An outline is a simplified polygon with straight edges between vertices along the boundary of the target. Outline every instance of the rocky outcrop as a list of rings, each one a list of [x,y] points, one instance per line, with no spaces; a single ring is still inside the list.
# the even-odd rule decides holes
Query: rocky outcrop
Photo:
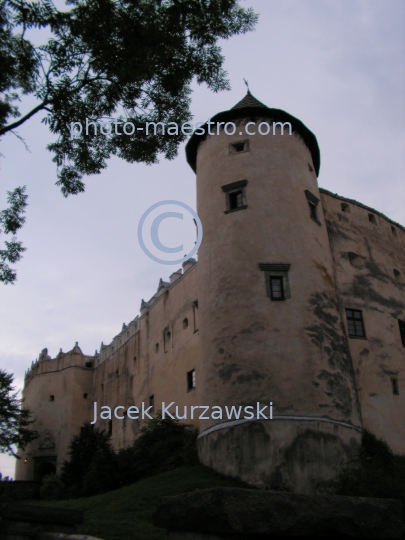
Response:
[[[154,526],[168,529],[169,538],[227,538],[267,538],[290,537],[313,538],[342,538],[395,539],[404,538],[404,524],[402,503],[396,500],[353,497],[313,495],[234,488],[215,488],[197,491],[176,496],[162,498],[154,516]]]

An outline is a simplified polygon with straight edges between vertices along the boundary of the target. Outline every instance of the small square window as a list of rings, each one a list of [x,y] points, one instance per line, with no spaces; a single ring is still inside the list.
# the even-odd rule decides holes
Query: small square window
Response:
[[[346,309],[346,313],[349,337],[356,338],[364,338],[366,337],[362,315],[362,312],[359,310],[350,309]]]
[[[91,368],[93,367],[93,363],[91,362],[86,362],[85,365],[86,368]]]
[[[400,332],[401,340],[403,347],[405,347],[405,321],[398,319],[399,327]]]
[[[83,396],[84,399],[87,399],[88,395],[87,393],[84,393]]]
[[[284,293],[283,278],[280,276],[270,276],[270,283],[271,299],[274,300],[284,300],[285,298]]]
[[[54,395],[50,395],[50,397],[49,401],[52,402],[56,399],[55,398]]]
[[[397,232],[395,227],[393,226],[391,226],[391,230],[395,237],[397,234]]]
[[[397,281],[400,283],[402,283],[402,277],[401,272],[396,269],[393,269],[393,273],[396,280]]]
[[[154,412],[154,395],[152,395],[151,397],[150,395],[149,402],[149,407],[151,407],[151,411],[152,415]]]
[[[364,265],[364,261],[362,257],[357,254],[353,252],[349,252],[347,253],[350,264],[355,267],[359,268],[363,266]]]
[[[374,214],[370,213],[369,212],[368,217],[369,221],[374,224],[376,224],[376,218]]]
[[[229,154],[233,154],[245,152],[249,151],[249,141],[247,140],[243,140],[245,141],[240,141],[232,143],[229,144]]]
[[[399,395],[399,391],[398,380],[397,378],[391,378],[392,391],[394,395]]]
[[[349,204],[345,203],[341,203],[341,209],[343,212],[350,213],[350,208]]]
[[[195,389],[195,371],[194,369],[188,372],[187,373],[187,390],[188,392],[194,389]]]

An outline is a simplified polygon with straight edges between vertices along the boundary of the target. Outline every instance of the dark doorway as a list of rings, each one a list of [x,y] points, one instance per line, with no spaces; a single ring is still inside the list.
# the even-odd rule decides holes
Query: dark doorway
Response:
[[[42,481],[42,480],[46,475],[55,474],[56,474],[56,469],[55,464],[49,461],[46,461],[38,463],[36,470],[36,478],[38,481]]]

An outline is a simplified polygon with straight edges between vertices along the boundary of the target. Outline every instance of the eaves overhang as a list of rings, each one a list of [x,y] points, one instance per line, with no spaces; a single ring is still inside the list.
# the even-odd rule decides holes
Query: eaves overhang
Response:
[[[319,175],[320,163],[320,153],[318,143],[314,134],[298,119],[283,110],[264,107],[244,107],[242,108],[236,108],[218,113],[210,119],[210,122],[230,122],[238,119],[245,118],[250,119],[250,121],[254,121],[260,118],[270,118],[275,122],[291,122],[293,132],[297,132],[302,138],[310,152],[317,177]],[[205,140],[208,134],[208,126],[206,122],[199,130],[204,130],[204,134],[197,134],[194,132],[186,145],[186,157],[188,163],[196,174],[196,163],[198,147],[201,142]]]

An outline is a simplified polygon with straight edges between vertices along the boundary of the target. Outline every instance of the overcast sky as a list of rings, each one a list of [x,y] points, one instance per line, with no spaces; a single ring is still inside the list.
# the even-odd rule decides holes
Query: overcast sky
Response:
[[[77,340],[84,354],[93,354],[102,342],[109,343],[122,327],[138,314],[141,298],[148,299],[156,292],[160,276],[166,281],[176,267],[159,264],[147,258],[137,242],[137,226],[142,213],[154,203],[168,199],[179,200],[196,209],[195,175],[186,163],[183,144],[176,159],[148,166],[111,159],[106,170],[100,175],[86,178],[86,193],[64,199],[56,185],[56,168],[45,145],[53,140],[38,115],[17,131],[30,147],[30,154],[14,135],[5,135],[0,143],[0,210],[6,206],[6,191],[25,184],[29,198],[25,225],[18,237],[28,249],[21,261],[15,265],[18,275],[15,285],[0,285],[0,367],[15,374],[17,387],[22,387],[24,372],[45,346],[53,358],[61,349],[69,351]],[[195,122],[206,120],[217,112],[229,109],[243,97],[246,91],[243,78],[248,80],[252,94],[270,107],[283,109],[301,120],[317,137],[321,153],[319,186],[377,209],[405,226],[405,3],[401,0],[247,0],[243,5],[253,7],[260,15],[256,31],[221,43],[232,90],[216,94],[194,84],[191,107]],[[14,476],[14,459],[0,456],[0,471]]]

